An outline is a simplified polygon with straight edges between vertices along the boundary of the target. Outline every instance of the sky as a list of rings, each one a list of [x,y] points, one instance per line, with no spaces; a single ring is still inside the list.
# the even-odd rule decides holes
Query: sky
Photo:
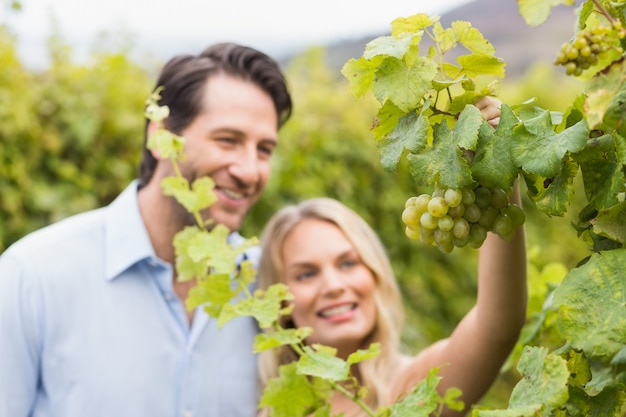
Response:
[[[363,0],[318,0],[305,2],[297,0],[58,0],[19,0],[22,4],[21,12],[13,12],[8,9],[9,0],[0,0],[0,24],[5,24],[16,33],[20,58],[29,66],[46,65],[46,40],[56,24],[63,38],[72,45],[76,56],[85,53],[102,34],[124,33],[133,37],[136,48],[164,60],[177,53],[196,53],[211,43],[228,40],[246,44],[260,49],[277,58],[311,46],[361,38],[368,35],[389,33],[392,19],[420,13],[439,15],[454,7],[468,3],[474,0],[385,0],[374,2]]]

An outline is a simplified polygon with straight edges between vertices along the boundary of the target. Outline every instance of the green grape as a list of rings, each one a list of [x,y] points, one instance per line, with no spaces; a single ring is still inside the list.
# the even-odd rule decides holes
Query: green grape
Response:
[[[447,214],[448,206],[444,198],[445,197],[433,197],[428,204],[428,211],[432,216],[437,217],[442,217]]]
[[[455,238],[460,239],[464,238],[464,237],[469,235],[470,228],[470,224],[469,223],[466,219],[462,218],[457,218],[459,219],[455,219],[453,228],[452,229],[452,233]]]
[[[499,213],[498,209],[491,205],[489,205],[481,209],[481,215],[478,221],[479,224],[490,230],[492,229],[492,226],[496,217]]]
[[[462,204],[466,206],[470,205],[475,202],[475,194],[473,190],[468,188],[466,188],[462,190]]]
[[[464,204],[460,204],[455,207],[449,207],[448,211],[448,215],[449,215],[454,218],[460,218],[464,216],[466,206]]]
[[[509,200],[508,195],[506,191],[500,188],[493,188],[490,190],[491,196],[491,204],[498,209],[503,209],[509,205]]]
[[[419,194],[421,195],[417,196],[415,201],[414,202],[415,207],[421,212],[424,212],[428,210],[428,204],[431,200],[431,196],[428,194]]]
[[[435,241],[438,245],[442,244],[449,243],[452,241],[453,234],[449,231],[445,231],[440,229],[435,229],[434,232],[434,237]]]
[[[476,203],[472,203],[472,204],[468,206],[465,208],[465,212],[463,216],[468,222],[473,223],[478,222],[481,216],[481,209]]]
[[[412,240],[416,240],[420,238],[420,235],[419,230],[416,230],[412,228],[407,225],[405,228],[405,233],[408,238]]]
[[[479,224],[472,224],[470,228],[468,245],[474,248],[478,248],[481,247],[487,236],[488,231],[485,227]]]
[[[433,230],[438,228],[438,218],[434,217],[430,212],[426,211],[420,216],[420,225],[427,229],[429,229]]]
[[[525,214],[522,209],[522,208],[515,204],[511,204],[502,211],[506,214],[511,218],[512,224],[514,229],[519,227],[523,225],[525,221]]]
[[[475,202],[478,206],[482,208],[486,207],[491,204],[491,193],[489,189],[481,186],[479,186],[474,190],[475,198]]]
[[[413,196],[406,200],[405,204],[405,208],[412,206],[414,206],[416,201],[418,197],[417,196]]]
[[[455,223],[455,220],[448,214],[446,214],[446,215],[438,219],[438,228],[444,231],[450,231],[453,227]]]
[[[419,211],[416,206],[410,205],[403,210],[401,217],[404,224],[412,226],[418,225],[420,223],[420,219],[422,212]]]
[[[453,245],[460,248],[465,246],[468,245],[469,239],[469,233],[466,234],[466,235],[460,238],[453,236],[452,241]]]
[[[437,243],[437,246],[439,250],[445,253],[450,253],[453,251],[454,247],[454,245],[452,241],[447,242]]]
[[[434,243],[435,242],[434,237],[434,229],[428,229],[422,226],[419,227],[420,241],[423,243],[429,245]]]
[[[512,220],[508,215],[504,213],[499,213],[496,217],[493,222],[492,230],[501,237],[503,237],[511,234],[514,230]]]
[[[463,194],[461,190],[457,189],[447,189],[444,194],[444,198],[449,207],[456,207],[460,205],[462,201]]]

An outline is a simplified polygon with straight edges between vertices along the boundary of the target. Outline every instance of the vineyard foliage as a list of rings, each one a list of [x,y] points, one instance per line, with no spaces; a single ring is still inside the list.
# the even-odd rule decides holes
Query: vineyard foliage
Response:
[[[552,89],[572,92],[572,84],[560,81],[554,68],[532,78],[508,84],[505,76],[501,88],[483,81],[482,75],[504,77],[504,67],[493,53],[462,78],[436,84],[440,92],[471,80],[477,84],[454,107],[460,112],[475,97],[488,90],[504,101],[502,130],[515,132],[510,142],[519,149],[510,153],[515,171],[524,177],[526,224],[531,255],[529,321],[514,355],[492,393],[486,397],[480,415],[506,416],[539,415],[617,415],[623,401],[624,270],[624,175],[625,153],[622,122],[623,70],[619,59],[606,71],[593,77],[591,72],[582,75],[588,85],[572,102],[561,103],[557,112],[541,95],[535,86],[549,78]],[[399,88],[395,83],[379,86],[376,94],[355,101],[347,82],[324,66],[323,49],[314,49],[292,60],[286,70],[294,95],[296,113],[283,130],[268,190],[248,218],[243,232],[256,236],[269,216],[282,205],[312,196],[324,195],[338,198],[359,212],[374,226],[389,249],[407,304],[409,320],[404,340],[413,351],[447,334],[475,300],[475,250],[464,247],[450,256],[405,238],[400,214],[407,198],[429,189],[433,182],[418,176],[402,147],[393,154],[381,152],[377,143],[396,127],[392,121],[373,131],[369,129],[381,97]],[[38,73],[24,68],[15,53],[16,39],[7,28],[0,28],[0,97],[12,105],[0,108],[0,187],[3,197],[0,206],[0,251],[27,232],[68,215],[108,203],[135,175],[143,134],[143,109],[152,76],[128,58],[128,51],[95,54],[89,66],[73,64],[70,47],[55,37],[50,44],[51,67]],[[530,25],[542,22],[559,1],[518,2]],[[405,114],[429,92],[428,81],[438,75],[427,65],[417,79],[421,90],[400,98]],[[587,1],[581,11],[581,27],[603,20],[592,10],[596,3],[606,6],[612,16],[623,20],[623,7],[612,3]],[[396,64],[404,59],[397,44],[391,53],[379,44],[378,56],[391,55]],[[435,374],[421,387],[434,395]],[[495,182],[504,180],[488,169],[483,175]],[[418,42],[414,42],[407,50],[415,53]],[[603,62],[607,65],[616,57],[607,56]],[[449,127],[454,129],[455,118],[450,118]],[[442,122],[432,118],[428,125]]]

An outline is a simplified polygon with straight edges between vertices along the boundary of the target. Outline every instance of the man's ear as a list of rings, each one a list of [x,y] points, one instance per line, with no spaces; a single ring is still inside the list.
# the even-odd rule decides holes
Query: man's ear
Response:
[[[159,125],[155,122],[154,121],[150,121],[147,128],[147,136],[148,138],[152,135],[159,129]],[[161,156],[158,150],[154,149],[152,150],[150,150],[150,151],[152,155],[156,160],[160,160]]]

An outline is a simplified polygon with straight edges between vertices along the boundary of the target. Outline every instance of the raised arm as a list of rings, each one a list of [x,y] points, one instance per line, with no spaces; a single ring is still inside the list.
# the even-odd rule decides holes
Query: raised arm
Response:
[[[439,367],[442,380],[439,385],[441,394],[449,387],[459,388],[464,393],[462,397],[467,409],[484,395],[496,379],[500,370],[516,343],[526,318],[527,296],[526,277],[527,279],[525,237],[523,226],[515,231],[515,237],[509,241],[504,240],[494,233],[490,233],[479,251],[477,302],[461,321],[449,338],[437,342],[423,351],[413,359],[399,379],[398,394],[408,389],[424,377],[427,372],[434,367]],[[487,120],[496,125],[499,119],[499,101],[478,102],[477,107],[482,110]],[[520,191],[518,181],[515,181],[510,202],[520,205]],[[465,414],[446,410],[443,416],[461,416]]]

